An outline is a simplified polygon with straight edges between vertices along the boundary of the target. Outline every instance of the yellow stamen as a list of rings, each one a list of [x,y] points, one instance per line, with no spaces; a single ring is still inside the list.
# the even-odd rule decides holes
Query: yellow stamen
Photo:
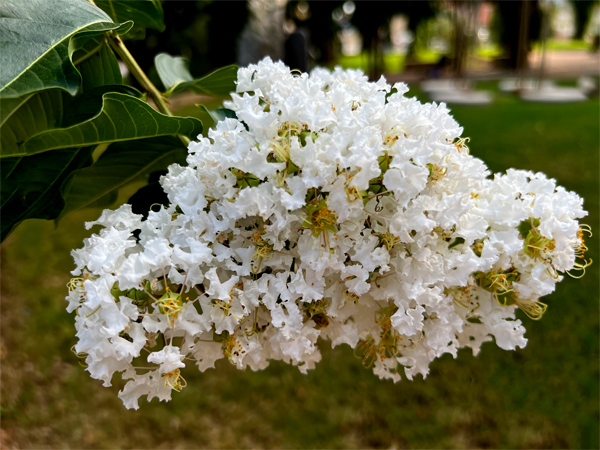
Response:
[[[163,375],[165,379],[165,386],[169,386],[173,389],[179,392],[187,386],[187,381],[181,376],[179,368],[172,371]]]

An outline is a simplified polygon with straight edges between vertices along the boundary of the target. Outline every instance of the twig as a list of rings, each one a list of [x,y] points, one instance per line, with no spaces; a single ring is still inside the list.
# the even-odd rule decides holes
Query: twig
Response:
[[[160,112],[168,116],[173,116],[172,112],[170,111],[162,94],[151,81],[144,72],[129,51],[122,40],[115,31],[108,33],[108,42],[115,52],[116,52],[132,74],[147,92],[148,94],[153,100]],[[178,135],[178,137],[184,146],[187,147],[191,141],[186,136]]]

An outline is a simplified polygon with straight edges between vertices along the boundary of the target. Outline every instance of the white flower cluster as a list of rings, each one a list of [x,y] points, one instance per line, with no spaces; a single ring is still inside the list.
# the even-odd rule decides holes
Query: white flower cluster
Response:
[[[289,362],[305,372],[319,361],[318,337],[353,347],[357,356],[380,377],[400,380],[402,370],[410,380],[416,374],[427,375],[430,362],[446,352],[456,356],[458,347],[470,347],[476,355],[483,342],[493,340],[506,351],[527,345],[522,322],[514,317],[517,307],[536,320],[547,307],[537,299],[552,292],[565,271],[585,270],[583,231],[589,231],[575,220],[585,216],[580,196],[564,190],[542,174],[513,170],[490,179],[485,163],[469,155],[461,130],[444,105],[424,104],[405,96],[405,84],[371,83],[360,71],[322,70],[296,76],[284,65],[267,60],[238,71],[237,92],[226,105],[238,116],[220,121],[207,137],[189,145],[188,166],[172,165],[161,182],[171,204],[149,212],[147,219],[132,213],[129,205],[103,213],[95,223],[106,227],[86,240],[84,248],[72,252],[78,267],[69,286],[69,311],[76,311],[77,344],[73,347],[93,377],[109,385],[115,371],[129,380],[119,395],[127,408],[138,408],[139,396],[167,400],[186,385],[180,369],[195,363],[202,372],[224,357],[239,368],[264,369],[271,359]]]

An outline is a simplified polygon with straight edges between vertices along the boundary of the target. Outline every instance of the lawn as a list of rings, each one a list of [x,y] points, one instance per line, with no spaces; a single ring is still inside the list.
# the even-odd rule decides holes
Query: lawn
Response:
[[[335,65],[339,65],[344,68],[357,69],[361,69],[365,72],[368,68],[368,52],[363,52],[357,55],[349,56],[343,55],[338,58]],[[404,69],[406,61],[406,55],[390,52],[383,55],[384,65],[386,73],[399,73]],[[415,60],[420,63],[436,63],[443,55],[435,51],[428,49],[418,49],[415,56]]]
[[[68,251],[79,246],[88,233],[82,222],[96,218],[100,211],[90,210],[69,215],[57,227],[51,222],[34,220],[23,223],[2,246],[1,385],[2,446],[8,448],[245,448],[249,447],[288,448],[599,448],[599,340],[598,267],[595,263],[582,280],[565,279],[554,294],[546,298],[549,308],[541,321],[532,321],[523,316],[530,342],[524,350],[504,352],[491,343],[485,344],[478,358],[463,349],[456,360],[448,355],[432,363],[429,378],[394,383],[380,380],[362,366],[347,346],[330,349],[323,343],[323,361],[306,376],[283,363],[274,363],[263,372],[238,371],[225,360],[217,364],[217,368],[200,375],[194,367],[183,372],[189,386],[167,403],[140,401],[140,411],[126,411],[116,395],[123,383],[118,379],[110,389],[89,377],[69,349],[75,342],[72,315],[65,311],[66,286],[73,263]],[[451,111],[471,139],[471,154],[482,158],[494,172],[513,167],[544,172],[583,197],[591,216],[585,220],[599,233],[599,101],[567,105],[527,104],[499,92],[493,105],[479,108],[456,107]],[[600,264],[597,238],[589,240],[590,256]]]
[[[564,40],[550,39],[546,45],[546,50],[551,51],[589,51],[592,45],[583,40]],[[335,64],[346,68],[368,70],[368,53],[363,52],[357,55],[349,56],[340,55]],[[393,74],[401,72],[404,68],[406,63],[406,55],[391,52],[383,54],[384,66],[384,72]],[[473,53],[479,58],[486,61],[492,61],[502,56],[503,50],[496,44],[490,44],[477,47]],[[443,55],[443,54],[429,48],[420,48],[416,50],[415,61],[422,63],[437,63]],[[533,48],[538,52],[541,48],[541,43],[536,43]]]
[[[549,39],[547,43],[547,50],[561,50],[578,51],[582,50],[589,51],[591,48],[591,44],[587,42],[582,39],[577,40],[563,39]],[[542,44],[538,43],[533,46],[536,50],[540,48]]]

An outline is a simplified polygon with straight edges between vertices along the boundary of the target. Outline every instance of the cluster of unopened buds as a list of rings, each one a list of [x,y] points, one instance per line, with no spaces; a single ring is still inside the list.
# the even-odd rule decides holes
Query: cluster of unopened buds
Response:
[[[483,342],[494,340],[499,347],[508,350],[526,346],[525,329],[515,313],[520,308],[530,319],[539,319],[547,308],[538,298],[551,293],[564,274],[582,276],[587,266],[584,239],[591,229],[576,220],[585,216],[581,199],[542,174],[515,170],[492,177],[483,162],[471,156],[461,129],[443,105],[423,104],[406,96],[405,84],[371,83],[360,71],[318,70],[295,76],[285,65],[266,60],[238,71],[237,91],[226,104],[238,118],[221,120],[206,136],[190,144],[187,166],[172,165],[161,182],[170,204],[156,206],[145,216],[133,214],[129,205],[104,212],[94,224],[104,226],[73,253],[77,267],[69,287],[69,311],[75,312],[78,343],[73,348],[91,375],[108,386],[117,371],[127,382],[119,395],[127,408],[138,408],[139,397],[166,399],[187,385],[180,371],[195,364],[202,372],[224,357],[239,368],[265,369],[271,360],[284,360],[305,372],[321,359],[317,338],[351,346],[366,367],[382,378],[426,376],[433,359],[467,346],[477,355]]]

